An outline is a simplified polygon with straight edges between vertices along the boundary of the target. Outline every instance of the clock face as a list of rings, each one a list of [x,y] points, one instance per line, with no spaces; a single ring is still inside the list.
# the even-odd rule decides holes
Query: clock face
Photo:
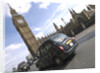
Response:
[[[17,22],[21,24],[25,22],[24,21],[23,19],[18,19]]]

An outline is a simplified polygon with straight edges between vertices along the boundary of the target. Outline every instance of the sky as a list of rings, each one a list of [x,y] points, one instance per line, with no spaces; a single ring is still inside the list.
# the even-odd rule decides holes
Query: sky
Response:
[[[4,12],[6,13],[4,13],[5,29],[4,27],[5,31],[5,61],[6,71],[11,71],[13,67],[17,67],[18,63],[23,62],[21,61],[26,61],[26,57],[29,53],[28,49],[27,51],[27,47],[24,43],[24,42],[19,34],[13,24],[11,15],[7,3],[9,3],[11,7],[17,11],[17,13],[21,14],[25,19],[28,24],[28,25],[33,33],[36,37],[37,38],[41,38],[43,36],[49,35],[48,34],[53,32],[56,31],[52,23],[55,22],[60,29],[60,25],[64,26],[65,25],[61,20],[62,17],[65,21],[67,23],[69,22],[70,18],[72,18],[70,13],[69,13],[68,9],[73,9],[78,13],[79,13],[84,9],[86,9],[86,5],[89,5],[87,4],[75,4],[61,3],[57,3],[49,2],[45,0],[41,2],[37,0],[6,0],[4,3],[4,10],[5,8]]]

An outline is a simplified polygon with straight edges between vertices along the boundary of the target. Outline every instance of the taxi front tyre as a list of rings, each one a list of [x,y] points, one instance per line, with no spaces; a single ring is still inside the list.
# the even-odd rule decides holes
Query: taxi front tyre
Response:
[[[55,64],[59,66],[61,66],[63,64],[63,60],[59,57],[55,57],[54,60]]]
[[[42,70],[41,66],[37,64],[36,63],[36,67],[40,70]]]

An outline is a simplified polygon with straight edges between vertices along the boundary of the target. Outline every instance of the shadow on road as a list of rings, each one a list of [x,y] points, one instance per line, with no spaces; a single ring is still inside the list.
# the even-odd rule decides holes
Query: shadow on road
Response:
[[[59,66],[55,65],[53,65],[47,68],[43,69],[44,70],[60,70],[65,68],[71,61],[75,56],[77,54],[72,54],[70,57],[65,60],[63,65]]]
[[[77,40],[79,44],[80,44],[94,37],[95,37],[95,31],[91,32],[88,34],[84,36]]]

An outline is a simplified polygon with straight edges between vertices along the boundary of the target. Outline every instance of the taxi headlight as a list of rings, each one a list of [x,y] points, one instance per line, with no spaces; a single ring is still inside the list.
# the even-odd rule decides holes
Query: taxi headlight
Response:
[[[25,69],[28,67],[24,66],[24,70]]]
[[[73,46],[73,43],[72,42],[68,45]]]

